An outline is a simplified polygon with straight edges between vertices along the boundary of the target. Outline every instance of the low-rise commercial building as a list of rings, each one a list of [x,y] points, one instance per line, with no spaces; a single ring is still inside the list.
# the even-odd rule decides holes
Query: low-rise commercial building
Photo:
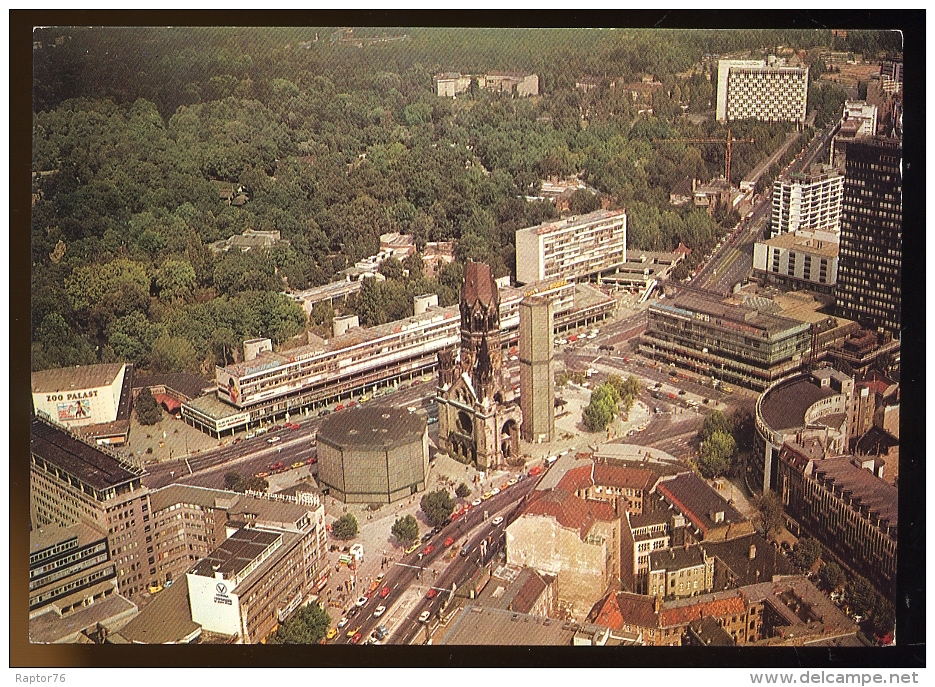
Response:
[[[526,284],[543,280],[558,279],[576,280],[586,278],[626,262],[626,213],[622,210],[599,210],[588,214],[544,222],[540,225],[517,230],[515,238],[516,251],[517,281]]]
[[[824,232],[817,233],[802,230],[780,234],[764,241],[757,241],[754,246],[753,263],[754,274],[766,282],[794,289],[806,289],[832,295],[836,283],[839,247],[838,236]]]
[[[533,614],[525,614],[504,609],[472,605],[467,605],[445,627],[437,629],[431,641],[437,645],[488,645],[495,644],[501,646],[614,646],[639,644],[639,637],[630,633],[612,631],[605,626],[593,623],[582,623],[551,618]]]
[[[659,301],[649,306],[646,332],[640,338],[639,349],[642,354],[655,360],[689,369],[702,375],[756,389],[764,389],[771,383],[797,370],[807,361],[811,348],[811,329],[809,324],[758,310],[747,305],[732,305],[707,293],[685,289],[673,298]]]

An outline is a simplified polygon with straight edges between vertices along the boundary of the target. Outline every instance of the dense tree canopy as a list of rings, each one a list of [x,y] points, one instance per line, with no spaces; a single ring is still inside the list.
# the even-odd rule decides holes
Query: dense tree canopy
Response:
[[[426,493],[421,499],[420,506],[431,524],[434,526],[442,526],[448,522],[455,506],[455,501],[446,490],[441,489],[435,491]]]
[[[384,265],[385,282],[370,284],[345,308],[369,325],[411,314],[413,294],[436,292],[442,305],[456,302],[464,259],[484,259],[498,277],[515,272],[514,231],[558,216],[553,203],[535,199],[545,178],[577,175],[599,193],[580,191],[570,199],[572,213],[604,206],[627,208],[629,245],[645,249],[671,249],[684,241],[698,259],[714,245],[721,230],[707,214],[668,205],[669,190],[685,176],[710,179],[723,168],[723,145],[658,142],[658,138],[726,136],[726,126],[710,120],[698,125],[680,112],[710,112],[713,96],[711,63],[701,61],[705,54],[752,50],[757,56],[782,44],[807,49],[831,44],[830,31],[750,31],[566,30],[356,29],[354,37],[405,34],[408,39],[357,48],[333,39],[329,28],[38,28],[34,39],[56,48],[36,50],[33,137],[34,202],[32,220],[33,369],[124,359],[150,370],[206,372],[239,359],[241,340],[264,335],[280,345],[309,327],[324,335],[333,312],[313,312],[312,320],[281,292],[326,284],[361,258],[377,253],[382,232],[411,232],[421,252],[427,242],[457,239],[457,261],[426,280],[419,257]],[[452,100],[432,94],[432,74],[444,72],[528,71],[539,75],[541,96],[521,99],[476,88]],[[734,121],[734,136],[754,138],[756,143],[736,146],[733,168],[741,176],[786,138],[790,125]],[[220,250],[211,244],[248,230],[279,231],[282,241],[270,249]],[[628,89],[609,84],[638,82],[650,75],[663,85],[653,97],[654,113],[643,111]],[[834,86],[814,90],[810,106],[829,116],[841,98]],[[869,50],[890,51],[892,39],[863,31],[853,42]],[[598,78],[599,86],[585,92],[574,87],[582,77]]]
[[[357,536],[359,530],[358,526],[358,522],[355,516],[351,513],[347,513],[336,520],[332,526],[332,533],[337,539],[348,540]]]
[[[312,603],[298,609],[295,613],[279,626],[269,639],[270,644],[315,644],[324,639],[330,625],[330,618],[327,612],[317,603]]]
[[[396,519],[390,531],[396,539],[403,543],[411,543],[419,538],[419,528],[418,523],[414,516],[410,515],[406,515]]]

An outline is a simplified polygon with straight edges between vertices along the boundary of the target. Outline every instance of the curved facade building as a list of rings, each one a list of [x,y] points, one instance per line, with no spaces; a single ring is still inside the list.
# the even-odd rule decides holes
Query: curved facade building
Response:
[[[429,460],[427,426],[424,418],[406,411],[388,407],[371,406],[327,416],[318,433],[319,481],[336,499],[352,503],[388,503],[405,498],[425,489]]]
[[[748,488],[755,492],[775,489],[779,452],[787,440],[800,440],[813,436],[820,437],[830,451],[844,453],[847,448],[848,429],[854,400],[854,382],[852,378],[834,369],[824,368],[805,374],[796,375],[773,384],[759,398],[756,405],[756,429],[753,455],[747,462],[745,478]]]

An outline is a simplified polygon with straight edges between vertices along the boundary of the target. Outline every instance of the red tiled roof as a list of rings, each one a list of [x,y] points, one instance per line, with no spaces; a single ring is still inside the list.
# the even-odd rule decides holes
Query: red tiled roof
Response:
[[[594,483],[598,485],[648,490],[654,484],[656,476],[652,470],[646,469],[598,464],[594,466]]]
[[[155,394],[154,398],[158,404],[162,405],[168,412],[173,413],[180,409],[181,403],[174,398],[166,394]]]
[[[531,501],[524,510],[524,514],[548,516],[553,517],[561,526],[577,530],[582,539],[590,529],[594,521],[594,516],[586,501],[562,489],[554,489],[543,493],[538,497]]]
[[[568,470],[557,485],[557,489],[563,489],[573,493],[581,489],[587,488],[592,485],[591,475],[592,465],[585,465]]]
[[[623,619],[618,607],[615,593],[610,593],[604,598],[596,603],[588,617],[589,622],[611,628],[619,631],[623,626]]]
[[[557,488],[539,493],[526,505],[523,515],[537,515],[553,517],[561,526],[577,530],[582,540],[591,528],[595,521],[611,522],[618,519],[613,507],[609,502],[597,501],[586,501],[565,488]]]
[[[607,625],[618,630],[627,624],[632,626],[656,628],[660,626],[659,617],[655,611],[654,598],[649,596],[627,592],[620,592],[610,597],[615,601],[617,615],[620,619],[618,626],[610,625],[602,620],[596,620],[597,624]],[[608,611],[608,619],[612,620],[614,615],[613,611]]]
[[[651,469],[633,468],[603,464],[586,464],[586,465],[574,468],[565,473],[558,485],[559,488],[566,489],[573,492],[594,485],[649,490],[656,481],[656,475]]]
[[[707,616],[720,617],[743,614],[746,610],[744,601],[738,592],[736,596],[725,598],[717,598],[705,600],[690,604],[666,608],[664,604],[659,613],[659,623],[661,627],[676,627],[686,625],[692,621]]]

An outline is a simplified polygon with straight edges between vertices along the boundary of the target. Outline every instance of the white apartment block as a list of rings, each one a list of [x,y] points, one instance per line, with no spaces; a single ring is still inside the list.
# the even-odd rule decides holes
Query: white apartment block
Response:
[[[836,282],[838,263],[839,244],[837,235],[829,232],[817,232],[799,231],[792,233],[785,233],[767,240],[756,242],[754,246],[753,267],[755,274],[772,282],[795,288],[802,288],[829,293]]]
[[[540,225],[516,230],[516,251],[517,281],[524,284],[554,278],[573,280],[586,277],[626,262],[626,213],[622,210],[599,210],[585,215],[545,222]]]
[[[779,66],[773,57],[768,60],[719,60],[716,108],[716,120],[721,121],[744,119],[755,119],[765,121],[794,121],[805,123],[808,83],[808,68]]]
[[[808,173],[792,175],[788,178],[775,181],[773,186],[772,209],[770,224],[770,236],[774,237],[781,234],[801,230],[821,231],[839,234],[844,178],[840,171],[828,166],[815,166]]]
[[[841,121],[858,120],[860,124],[853,137],[862,137],[875,135],[877,126],[877,105],[868,104],[866,101],[846,101],[844,105],[844,109]]]

